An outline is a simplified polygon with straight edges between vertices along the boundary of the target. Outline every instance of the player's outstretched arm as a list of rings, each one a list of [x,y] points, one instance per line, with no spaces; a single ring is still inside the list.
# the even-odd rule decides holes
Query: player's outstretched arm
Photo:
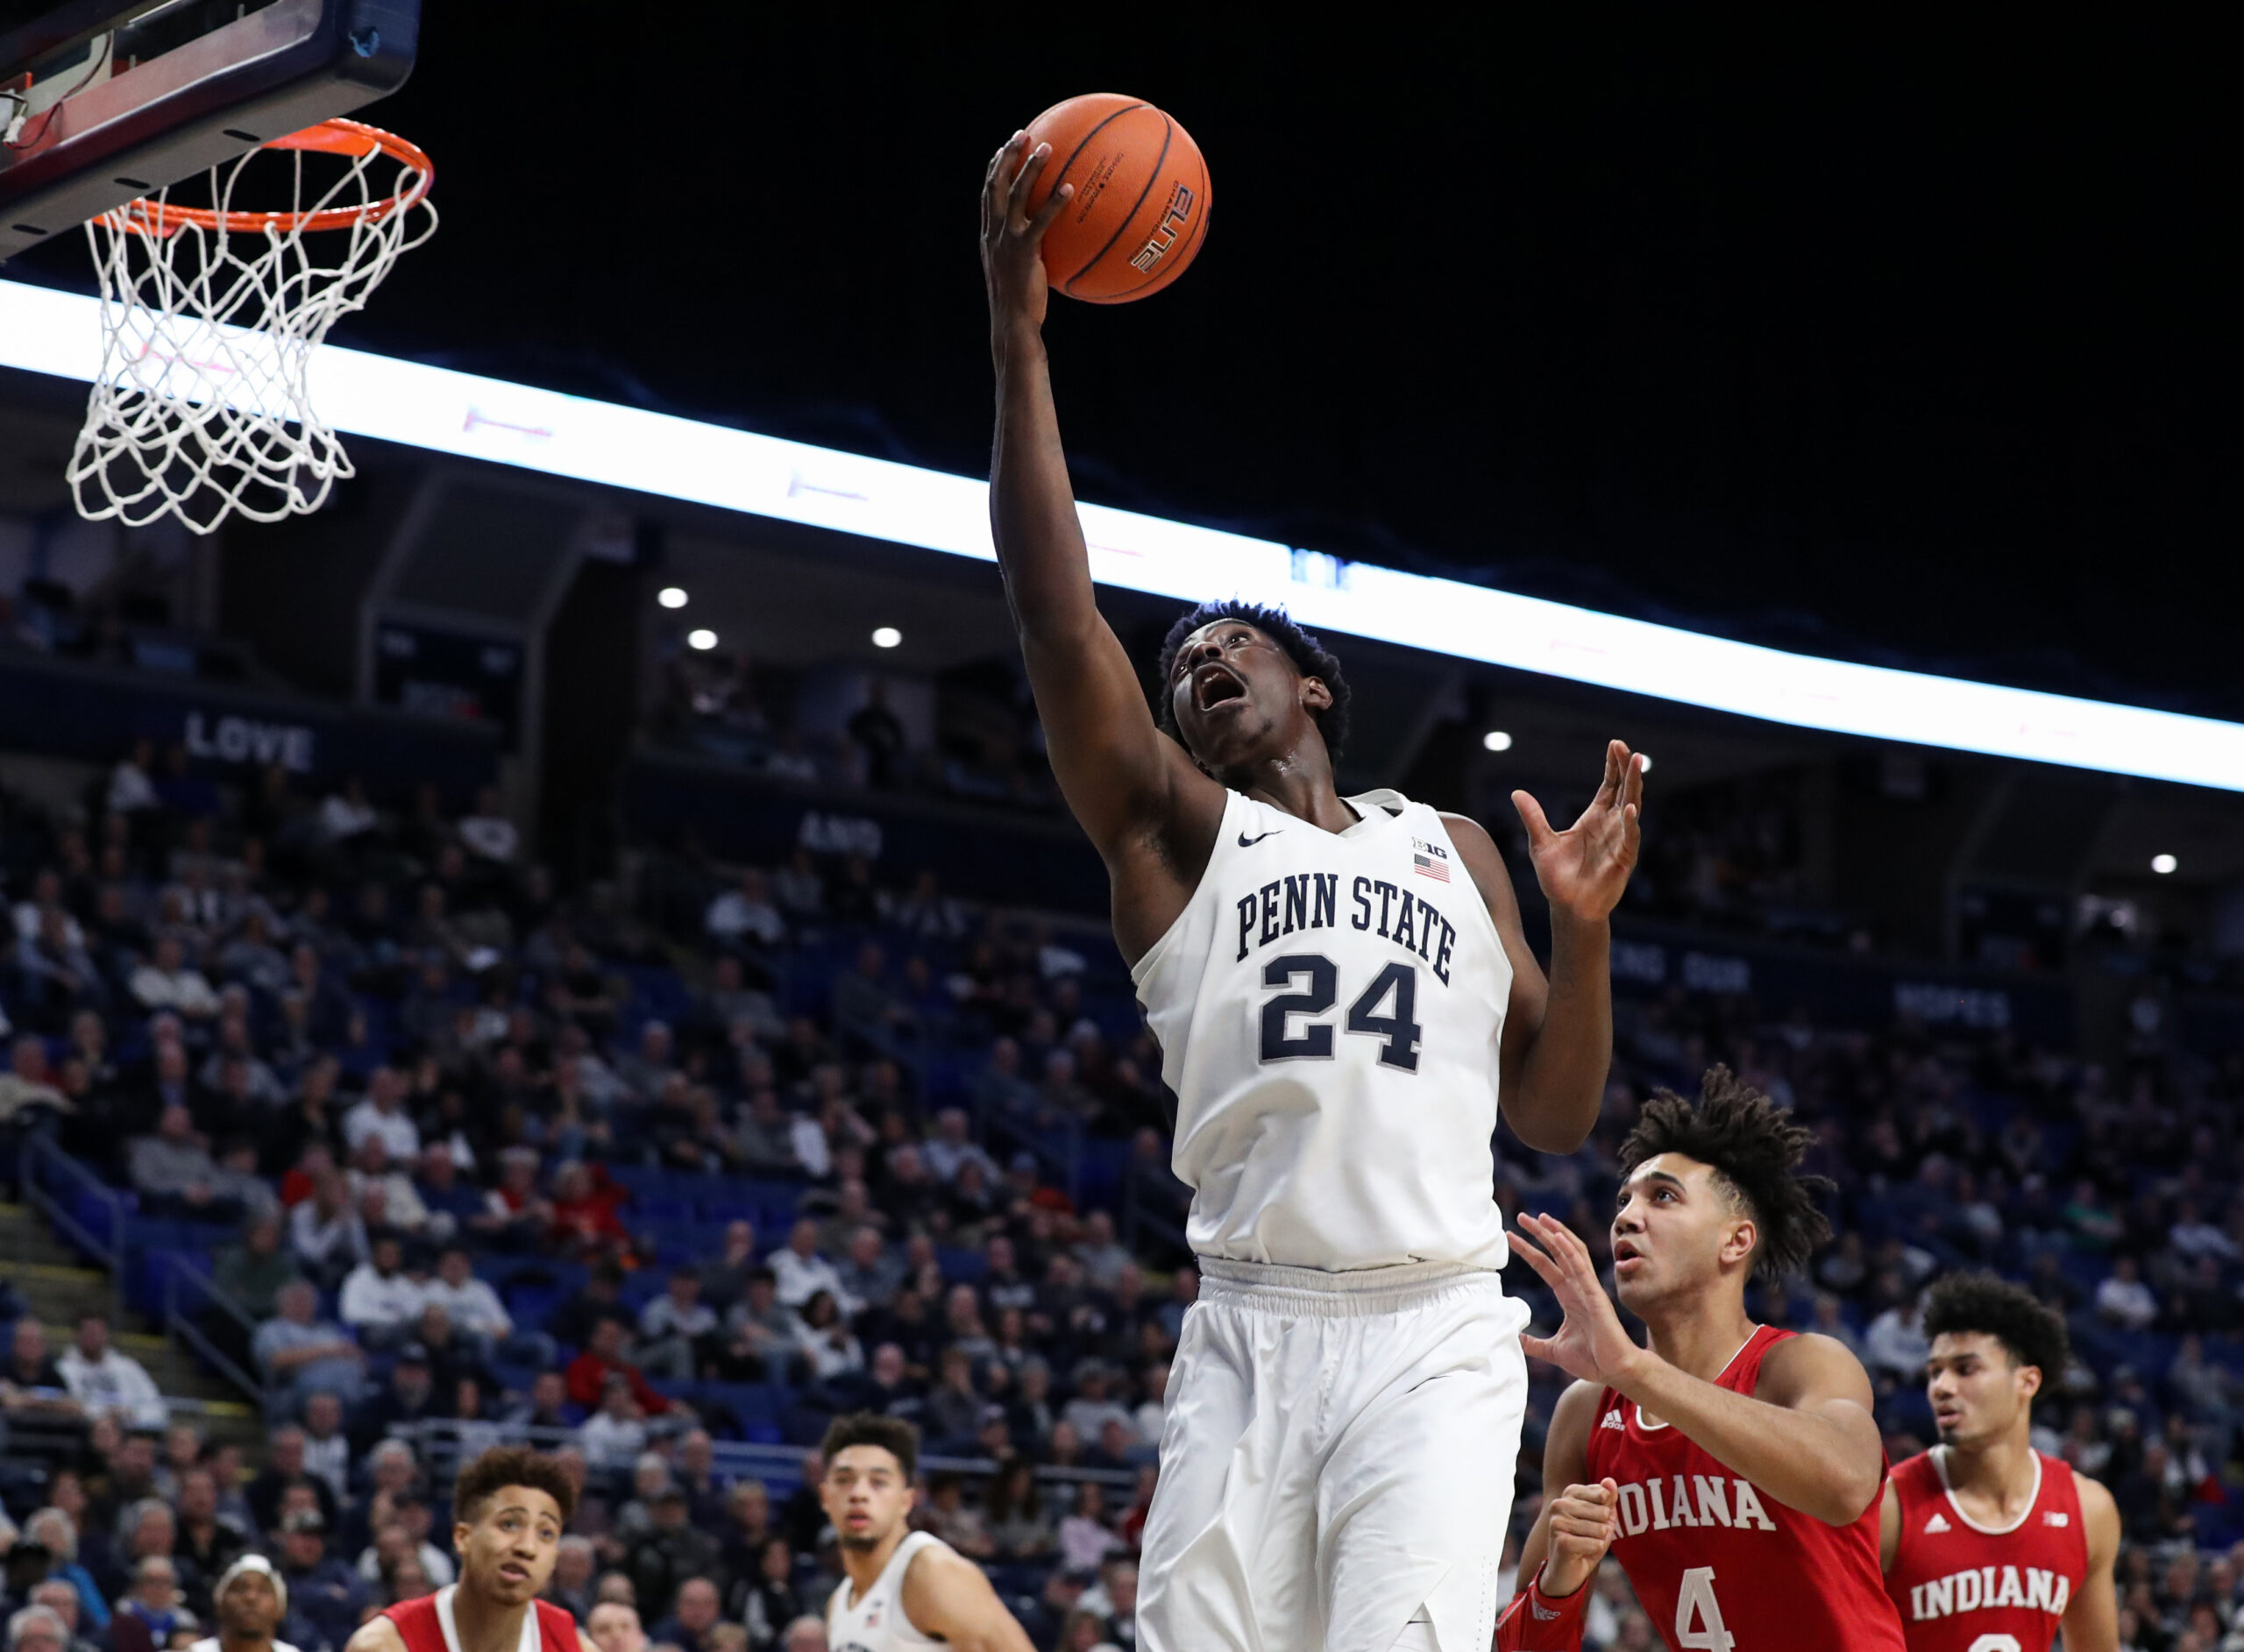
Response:
[[[1133,857],[1149,849],[1190,889],[1204,868],[1223,811],[1223,790],[1195,768],[1181,747],[1158,732],[1130,659],[1097,608],[1056,415],[1041,331],[1049,292],[1039,248],[1045,230],[1066,203],[1063,185],[1032,218],[1026,202],[1050,152],[1018,134],[991,159],[982,200],[982,245],[998,393],[990,500],[998,558],[1057,779],[1070,808],[1122,883]]]
[[[901,1594],[905,1612],[912,1625],[923,1634],[939,1637],[958,1652],[1036,1652],[1026,1634],[1002,1603],[984,1572],[973,1563],[948,1550],[927,1547],[913,1556],[906,1573]]]
[[[1585,1140],[1598,1117],[1610,1063],[1612,1038],[1609,918],[1639,857],[1642,763],[1623,742],[1609,741],[1601,787],[1575,824],[1562,833],[1552,828],[1537,802],[1524,791],[1515,794],[1538,881],[1549,902],[1552,960],[1547,981],[1526,943],[1509,876],[1488,833],[1462,816],[1445,816],[1513,964],[1513,982],[1499,1058],[1502,1117],[1523,1143],[1539,1151],[1572,1153]]]
[[[2121,1522],[2112,1493],[2099,1483],[2077,1475],[2075,1479],[2088,1542],[2088,1570],[2080,1591],[2072,1598],[2061,1620],[2064,1652],[2120,1652],[2114,1567],[2121,1536]]]
[[[1530,1214],[1519,1217],[1519,1225],[1534,1241],[1511,1235],[1511,1248],[1554,1290],[1566,1320],[1550,1339],[1522,1336],[1523,1350],[1583,1379],[1609,1386],[1680,1432],[1725,1465],[1788,1507],[1833,1525],[1850,1524],[1871,1507],[1885,1481],[1882,1440],[1873,1418],[1871,1381],[1858,1360],[1841,1343],[1814,1334],[1788,1338],[1766,1352],[1756,1395],[1743,1395],[1681,1371],[1628,1338],[1581,1239],[1555,1220]]]

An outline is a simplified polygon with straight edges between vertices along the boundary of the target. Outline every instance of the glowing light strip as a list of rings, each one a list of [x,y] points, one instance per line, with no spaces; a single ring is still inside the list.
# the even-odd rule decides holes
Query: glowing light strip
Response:
[[[1799,727],[2244,791],[2244,725],[1793,654],[1457,582],[1403,573],[1135,513],[1084,504],[1080,509],[1097,582],[1185,600],[1232,595],[1287,607],[1310,626]],[[989,561],[993,560],[983,481],[330,346],[315,363],[316,398],[336,428],[350,434]],[[95,300],[0,280],[0,365],[89,381],[100,365]]]

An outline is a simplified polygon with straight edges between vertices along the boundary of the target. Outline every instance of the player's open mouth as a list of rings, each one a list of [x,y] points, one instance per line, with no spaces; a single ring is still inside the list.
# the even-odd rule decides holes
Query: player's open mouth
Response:
[[[501,1578],[509,1582],[527,1581],[530,1575],[528,1569],[518,1564],[509,1563],[502,1565],[500,1569],[500,1575]]]
[[[1229,668],[1212,662],[1199,668],[1193,674],[1194,699],[1197,708],[1204,712],[1221,703],[1246,698],[1246,690],[1243,680]]]

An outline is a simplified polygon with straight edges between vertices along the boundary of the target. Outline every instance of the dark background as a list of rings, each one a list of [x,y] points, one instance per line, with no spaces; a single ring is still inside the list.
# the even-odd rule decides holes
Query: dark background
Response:
[[[370,117],[422,142],[437,160],[442,233],[404,262],[350,336],[375,347],[966,471],[984,466],[990,389],[975,244],[976,193],[989,152],[1044,105],[1085,89],[1124,90],[1160,103],[1200,140],[1215,180],[1211,240],[1186,280],[1141,306],[1055,305],[1049,334],[1064,424],[1084,496],[1799,648],[2234,717],[2244,714],[2230,603],[2237,535],[2233,99],[2223,47],[2135,19],[2110,33],[1888,20],[1857,37],[1820,22],[1784,33],[1678,16],[1575,14],[1564,38],[1395,9],[1312,24],[1304,9],[1211,22],[1182,11],[547,4],[430,0],[415,79]]]

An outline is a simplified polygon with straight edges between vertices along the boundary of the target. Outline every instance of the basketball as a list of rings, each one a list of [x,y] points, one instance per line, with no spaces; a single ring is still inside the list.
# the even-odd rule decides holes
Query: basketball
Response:
[[[1143,100],[1100,92],[1070,98],[1042,112],[1027,127],[1030,146],[1047,142],[1052,152],[1029,198],[1032,215],[1062,181],[1074,185],[1074,195],[1045,235],[1041,251],[1050,285],[1058,292],[1090,302],[1117,303],[1140,300],[1169,284],[1189,266],[1204,244],[1211,197],[1208,169],[1196,142],[1174,118]]]

